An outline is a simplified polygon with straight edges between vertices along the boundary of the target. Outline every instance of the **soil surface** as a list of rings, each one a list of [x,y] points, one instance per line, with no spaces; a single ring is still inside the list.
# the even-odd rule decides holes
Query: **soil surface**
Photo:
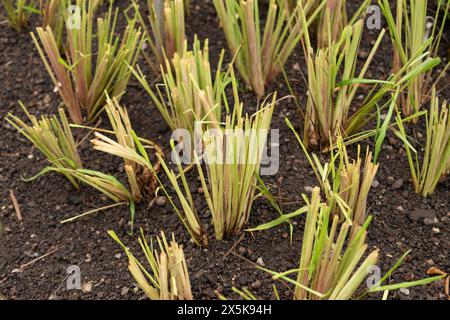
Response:
[[[128,207],[119,207],[94,214],[71,223],[61,224],[60,221],[112,203],[90,187],[84,187],[78,192],[60,175],[48,174],[31,183],[25,183],[20,178],[32,176],[48,164],[42,155],[3,119],[8,112],[24,117],[17,101],[22,100],[33,114],[50,114],[56,111],[60,100],[27,32],[16,33],[3,23],[0,27],[0,152],[1,156],[0,175],[0,298],[11,299],[145,299],[144,295],[138,288],[127,269],[127,259],[120,247],[107,235],[107,230],[115,230],[123,242],[131,247],[136,255],[141,256],[137,241],[138,231],[130,236],[129,213]],[[448,179],[440,183],[434,195],[424,199],[413,192],[406,155],[399,140],[390,133],[382,150],[379,171],[369,199],[368,210],[374,218],[368,233],[369,249],[379,248],[381,252],[379,267],[385,273],[407,249],[413,251],[391,279],[391,283],[416,280],[426,277],[426,272],[432,265],[450,273],[450,183]],[[137,206],[135,230],[143,229],[148,238],[158,235],[161,230],[174,233],[177,240],[183,244],[190,274],[194,298],[199,299],[215,299],[219,293],[236,299],[230,287],[249,288],[256,296],[267,299],[274,298],[272,286],[275,282],[282,299],[292,299],[292,291],[282,283],[272,281],[269,275],[255,268],[255,262],[262,260],[267,269],[283,271],[298,267],[304,219],[296,218],[292,245],[289,240],[289,226],[283,225],[264,232],[248,233],[220,242],[210,239],[208,248],[200,248],[193,244],[170,204],[149,206],[148,201]],[[292,99],[285,99],[277,105],[271,127],[280,129],[280,169],[277,175],[263,178],[288,214],[304,204],[301,196],[317,184],[312,171],[292,132],[285,125],[284,118],[288,117],[299,131],[302,127],[302,118]],[[167,153],[170,130],[137,82],[133,78],[121,103],[128,108],[133,125],[139,135],[159,142]],[[187,18],[187,33],[191,40],[196,33],[202,39],[210,39],[211,59],[216,62],[221,49],[227,47],[211,1],[192,1],[191,16]],[[85,167],[116,175],[125,182],[122,161],[91,149],[88,138],[79,146]],[[287,75],[303,106],[306,99],[304,59],[299,48],[286,64]],[[446,299],[442,281],[430,285],[391,293],[392,299]],[[389,36],[386,34],[367,77],[384,79],[390,71],[392,58]],[[253,205],[249,226],[256,226],[279,216],[266,200],[258,200]],[[82,290],[67,290],[67,268],[72,265],[80,266]],[[209,215],[201,194],[194,192],[205,229],[212,235]],[[365,30],[361,58],[369,52],[379,31]],[[258,100],[253,94],[242,89],[241,96],[247,111],[254,111]],[[267,93],[277,90],[280,97],[290,94],[281,75],[268,89]],[[450,32],[449,25],[445,32],[441,59],[447,64]],[[440,81],[441,97],[450,99],[449,76]],[[11,191],[17,199],[24,220],[19,222],[10,197]],[[410,132],[422,138],[425,131],[422,122]],[[80,142],[88,132],[79,129],[75,134]],[[362,150],[373,145],[373,139],[361,142]],[[196,178],[191,176],[192,191],[200,187]],[[30,30],[40,23],[35,17],[31,22]],[[416,219],[422,212],[428,217]],[[352,0],[350,11],[354,11],[355,5]],[[105,116],[101,126],[107,127]],[[149,79],[158,77],[149,72]],[[357,146],[350,146],[353,155]],[[320,155],[325,162],[328,155]],[[368,298],[379,299],[379,294]],[[125,8],[125,0],[119,6]]]

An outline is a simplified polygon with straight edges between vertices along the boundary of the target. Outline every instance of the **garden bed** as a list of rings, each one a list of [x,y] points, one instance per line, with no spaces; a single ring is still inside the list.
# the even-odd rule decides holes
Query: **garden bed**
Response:
[[[1,194],[0,217],[0,294],[7,299],[144,299],[145,295],[138,288],[127,269],[128,260],[120,247],[106,233],[114,229],[124,243],[138,251],[137,232],[129,236],[129,209],[125,206],[97,213],[70,223],[60,224],[62,220],[111,203],[92,188],[84,187],[78,193],[62,175],[48,174],[28,184],[19,178],[32,176],[46,165],[46,160],[3,119],[9,111],[23,117],[18,101],[23,101],[32,114],[49,114],[55,112],[60,100],[27,32],[17,33],[3,24],[0,28],[0,112],[2,121],[0,129],[0,184]],[[381,254],[379,266],[385,273],[407,249],[413,251],[393,276],[392,282],[414,281],[425,277],[431,265],[450,273],[450,180],[443,181],[432,196],[425,199],[413,192],[407,160],[402,142],[390,132],[380,154],[380,168],[368,200],[368,211],[374,218],[368,233],[369,248],[380,248]],[[210,239],[208,248],[200,248],[193,243],[169,203],[151,205],[146,201],[136,207],[135,231],[142,227],[147,237],[156,236],[162,230],[175,233],[176,239],[183,244],[195,299],[216,299],[218,294],[236,298],[230,287],[248,287],[256,296],[267,299],[274,298],[272,285],[276,283],[282,299],[290,299],[293,293],[281,282],[274,282],[268,274],[255,268],[256,261],[263,262],[267,269],[282,271],[298,268],[304,218],[295,219],[292,245],[289,239],[289,227],[285,224],[267,231],[246,233],[221,242]],[[317,183],[311,168],[290,129],[284,123],[287,116],[299,131],[303,121],[291,98],[277,104],[271,127],[280,129],[280,169],[277,175],[263,178],[282,205],[284,212],[291,212],[305,205],[300,194],[309,192]],[[121,102],[128,110],[137,135],[159,142],[168,156],[168,143],[171,132],[136,80],[132,78]],[[194,34],[210,40],[211,58],[215,61],[226,43],[211,1],[192,1],[191,16],[187,18],[187,35],[192,39]],[[91,149],[87,138],[79,148],[86,167],[124,177],[123,161]],[[306,102],[306,87],[301,72],[306,73],[303,55],[299,47],[286,64],[287,75],[302,102]],[[439,281],[429,285],[393,292],[389,298],[402,299],[446,299],[443,282]],[[389,73],[392,61],[390,39],[386,34],[369,71],[368,78],[383,78]],[[249,226],[254,227],[279,217],[267,200],[259,199],[253,205]],[[206,229],[212,234],[206,204],[199,193],[200,183],[193,174],[190,183],[197,203],[204,203],[199,212]],[[70,265],[79,265],[81,272],[82,291],[66,289],[67,269]],[[290,94],[281,74],[266,92],[278,91],[280,97]],[[362,48],[368,53],[379,31],[364,30]],[[257,100],[253,93],[242,91],[242,99],[247,111],[254,111]],[[449,75],[440,82],[441,96],[450,100]],[[19,221],[10,197],[11,190],[17,199],[23,219]],[[445,30],[443,47],[449,48],[450,25]],[[425,128],[418,126],[414,129],[415,136],[425,135]],[[76,130],[76,136],[80,139],[87,135],[87,130]],[[373,145],[373,140],[362,142],[362,149]],[[449,58],[443,48],[442,58],[445,64]],[[349,147],[353,155],[356,149],[354,145]],[[103,116],[102,127],[109,121]],[[31,26],[39,22],[32,19]],[[378,294],[369,297],[381,298]]]

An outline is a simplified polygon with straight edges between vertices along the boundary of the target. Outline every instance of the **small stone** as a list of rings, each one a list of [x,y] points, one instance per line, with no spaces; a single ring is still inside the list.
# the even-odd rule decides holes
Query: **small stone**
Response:
[[[427,225],[431,225],[435,223],[435,219],[431,218],[424,218],[423,221],[424,224]]]
[[[251,288],[254,289],[259,289],[261,286],[261,281],[259,280],[257,280],[251,284]]]
[[[406,281],[410,281],[414,280],[415,277],[413,273],[411,272],[406,273],[404,276],[404,278]]]
[[[436,218],[436,214],[433,210],[429,210],[423,209],[418,208],[413,211],[408,212],[408,218],[413,221],[418,221],[421,219],[429,218],[433,219]]]
[[[404,208],[401,206],[399,206],[395,209],[400,212],[404,212]]]
[[[359,50],[358,57],[361,59],[365,59],[367,58],[369,54],[368,51],[364,50]]]
[[[205,193],[204,192],[204,189],[201,187],[198,188],[198,193],[201,194]]]
[[[396,180],[392,185],[392,189],[394,190],[398,190],[399,189],[403,186],[404,182],[403,179],[399,178],[401,179]]]
[[[31,155],[28,155],[28,159],[31,159],[29,160],[33,159],[34,155],[33,157],[33,154],[29,154]]]
[[[256,264],[257,264],[262,267],[265,267],[265,264],[262,257],[260,257],[256,260]]]
[[[11,273],[13,274],[20,273],[20,269],[16,268],[12,270]]]
[[[435,260],[430,259],[425,262],[430,266],[433,266],[435,264],[434,261]]]
[[[116,260],[117,259],[120,259],[121,258],[121,254],[119,253],[115,255]]]
[[[380,184],[380,182],[376,180],[375,179],[372,183],[372,187],[375,188],[377,188]]]
[[[436,227],[433,227],[432,229],[434,233],[440,233],[440,229]]]
[[[293,64],[293,67],[292,65],[293,70],[298,71],[300,71],[301,70],[299,65],[300,64],[297,63]]]
[[[127,295],[130,290],[128,287],[123,287],[121,290],[121,295],[123,296]]]
[[[409,296],[410,292],[409,289],[405,288],[401,288],[400,291],[401,293],[407,296]]]
[[[241,247],[238,248],[238,252],[240,255],[244,255],[247,251],[246,248],[241,246]]]
[[[392,137],[389,137],[388,139],[389,143],[393,146],[396,146],[398,144],[398,140]]]
[[[84,293],[88,293],[92,291],[93,283],[92,281],[86,283],[82,286],[82,290]]]
[[[156,204],[159,206],[164,206],[167,202],[167,198],[164,196],[159,196],[156,200]]]

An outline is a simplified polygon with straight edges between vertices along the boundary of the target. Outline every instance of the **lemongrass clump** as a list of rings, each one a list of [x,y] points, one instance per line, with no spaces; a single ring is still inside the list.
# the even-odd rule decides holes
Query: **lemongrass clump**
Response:
[[[289,127],[294,133],[312,168],[330,206],[334,213],[341,212],[343,216],[350,226],[361,226],[366,219],[366,209],[369,192],[379,167],[379,165],[374,163],[372,159],[372,153],[367,149],[363,166],[360,148],[358,144],[356,160],[351,160],[348,155],[346,146],[341,136],[338,136],[335,147],[331,149],[330,162],[322,164],[319,158],[314,154],[309,154],[305,146],[289,120],[286,117],[286,122]]]
[[[48,26],[51,28],[57,44],[58,48],[60,48],[62,44],[62,38],[64,29],[64,25],[66,21],[67,15],[67,0],[53,0],[43,1],[41,0],[40,5],[40,9],[42,17],[42,26],[45,30]]]
[[[124,166],[133,197],[135,202],[139,202],[145,194],[153,196],[157,186],[157,182],[151,171],[147,167],[128,159],[124,159]],[[133,130],[126,109],[120,106],[116,98],[112,99],[108,98],[105,108],[117,141],[123,147],[136,151],[136,147],[132,133]],[[159,154],[163,155],[161,148],[153,142],[145,139],[145,143]],[[159,172],[159,165],[158,162],[155,166],[155,170]],[[114,154],[114,149],[107,153]],[[97,148],[94,139],[94,149]]]
[[[212,216],[216,239],[220,240],[233,234],[241,232],[247,223],[250,216],[252,206],[255,196],[256,186],[264,148],[270,127],[272,115],[276,102],[276,93],[263,102],[260,109],[251,117],[242,115],[242,104],[238,103],[235,108],[233,115],[228,115],[225,120],[225,125],[216,129],[206,129],[201,136],[205,149],[202,159],[206,170],[205,176],[199,158],[196,154],[196,161],[206,201]]]
[[[153,241],[149,246],[141,229],[141,236],[139,239],[139,243],[143,251],[150,269],[147,269],[120,240],[114,231],[108,231],[108,234],[117,242],[121,245],[127,255],[129,263],[128,268],[138,285],[144,292],[149,299],[154,300],[193,300],[188,270],[183,249],[175,240],[174,234],[172,240],[168,243],[163,231],[157,240],[159,251],[153,246]]]
[[[450,1],[444,0],[438,0],[435,14],[431,21],[427,15],[428,0],[396,0],[396,13],[394,17],[388,0],[379,0],[378,3],[383,13],[387,20],[389,31],[392,39],[394,55],[393,72],[396,72],[406,65],[412,57],[424,55],[427,53],[434,57],[439,63],[438,52],[446,22],[446,18],[449,14]],[[441,79],[450,65],[450,62],[443,69],[435,82],[433,78],[432,69],[425,72],[420,72],[407,87],[404,94],[401,95],[402,112],[405,116],[409,116],[419,111],[421,107],[429,98],[432,87],[436,83]],[[409,70],[416,68],[423,60],[420,60],[415,63],[408,66]],[[441,23],[438,21],[442,13],[444,16]]]
[[[132,71],[148,94],[166,122],[172,130],[181,129],[187,129],[193,138],[194,135],[195,122],[202,122],[214,125],[220,122],[222,109],[223,105],[228,112],[228,105],[224,95],[225,88],[231,80],[230,74],[222,72],[222,66],[224,51],[221,53],[217,67],[216,75],[212,75],[209,56],[209,43],[206,39],[202,49],[199,39],[195,38],[192,52],[187,50],[187,41],[184,45],[184,50],[181,54],[175,53],[172,60],[165,59],[165,69],[161,67],[163,83],[156,86],[156,90],[152,89],[145,76],[140,69]]]
[[[60,168],[77,170],[83,167],[72,133],[70,126],[63,109],[59,108],[59,120],[57,116],[48,117],[44,116],[39,119],[28,112],[24,105],[20,103],[21,107],[32,124],[30,125],[10,113],[5,119],[30,141],[34,144],[37,149],[44,155],[53,167]],[[65,175],[74,186],[78,188],[78,182],[70,175]]]
[[[137,15],[137,18],[145,33],[146,44],[149,46],[154,58],[153,58],[143,50],[144,56],[149,64],[155,71],[159,71],[159,65],[166,66],[166,59],[171,60],[175,53],[182,54],[184,50],[185,41],[186,37],[185,32],[185,7],[189,9],[189,1],[185,0],[147,0],[147,5],[149,13],[148,19],[145,19],[140,12],[139,5],[133,1],[133,7]]]
[[[305,29],[298,17],[299,11],[301,7],[300,2],[290,15],[284,1],[270,0],[266,23],[262,32],[260,26],[259,4],[257,0],[240,1],[236,0],[214,0],[214,4],[227,40],[228,46],[235,59],[235,65],[246,84],[260,97],[264,96],[265,88],[283,69],[285,63],[298,44]],[[309,14],[316,0],[309,0],[304,6],[305,14]],[[319,13],[325,2],[322,3],[309,18],[308,25]]]
[[[348,19],[346,7],[347,0],[328,0],[326,5],[322,11],[319,20],[317,32],[317,39],[318,47],[326,47],[329,43],[329,41],[337,41],[346,26],[351,25],[363,14],[367,7],[371,2],[371,0],[365,0],[359,7],[351,19]]]
[[[350,236],[350,226],[347,222],[339,223],[339,216],[333,215],[331,209],[327,204],[320,202],[320,188],[315,187],[309,200],[305,197],[308,208],[305,225],[299,266],[296,279],[289,281],[295,285],[294,300],[347,300],[353,297],[356,291],[369,273],[372,267],[376,265],[379,257],[379,250],[374,250],[363,259],[368,249],[368,244],[366,243],[367,231],[371,218],[367,219],[365,223],[351,239]],[[285,278],[280,273],[276,278]]]
[[[70,126],[63,109],[59,109],[59,120],[57,116],[48,117],[44,116],[39,119],[29,113],[21,103],[21,106],[31,122],[31,126],[27,124],[19,118],[11,114],[8,115],[7,120],[13,126],[40,150],[50,163],[50,165],[42,170],[36,175],[30,178],[23,180],[31,181],[49,172],[56,172],[63,175],[78,189],[80,181],[98,190],[116,202],[131,202],[132,198],[129,192],[117,179],[112,176],[96,171],[84,169],[72,133]]]
[[[415,79],[417,75],[434,67],[439,61],[432,58],[424,59],[426,55],[412,57],[410,61],[396,73],[388,77],[386,81],[380,80],[364,79],[365,75],[386,31],[381,32],[359,73],[356,72],[356,65],[364,24],[364,20],[359,20],[353,25],[345,27],[338,41],[330,41],[327,47],[319,49],[315,52],[311,44],[309,33],[305,32],[306,60],[308,71],[308,92],[303,139],[306,148],[319,147],[326,150],[330,143],[334,143],[340,131],[345,137],[350,137],[377,115],[373,111],[381,103],[383,108],[390,104],[389,100],[383,104],[382,99],[397,89],[401,91],[409,85]],[[373,85],[363,101],[351,112],[354,107],[354,98],[358,89],[363,85]],[[307,25],[305,16],[302,12],[303,25]]]
[[[196,243],[205,245],[208,243],[208,239],[203,230],[196,211],[191,200],[186,200],[190,193],[187,182],[183,179],[183,187],[187,195],[184,194],[177,181],[178,177],[174,172],[169,169],[161,154],[156,153],[157,161],[157,165],[153,165],[144,146],[134,132],[132,131],[133,138],[136,145],[136,149],[129,148],[113,140],[98,132],[95,133],[96,139],[92,140],[92,144],[94,145],[94,149],[114,155],[130,161],[148,169],[149,169],[176,212],[184,226],[188,231],[192,238]],[[158,176],[157,172],[160,164],[167,174],[176,192],[183,209],[179,209]]]
[[[135,27],[136,23],[135,19],[130,20],[122,37],[116,36],[115,31],[118,9],[113,13],[111,1],[109,10],[105,17],[97,20],[96,34],[93,32],[94,26],[94,1],[77,0],[76,4],[80,7],[80,21],[73,21],[79,25],[66,24],[68,47],[65,61],[60,54],[57,41],[51,27],[37,28],[37,34],[42,43],[43,49],[34,34],[31,35],[47,70],[51,77],[73,121],[78,124],[83,123],[83,112],[88,122],[95,119],[103,107],[106,100],[106,95],[120,99],[126,88],[131,72],[128,66],[135,63],[142,44],[141,30]],[[93,45],[94,36],[98,39],[98,52],[94,52]]]
[[[29,19],[32,13],[38,12],[35,7],[37,1],[33,0],[1,0],[1,3],[6,13],[6,19],[8,20],[9,24],[15,31],[20,32],[28,26]]]
[[[433,87],[432,92],[430,109],[428,113],[426,136],[426,142],[424,148],[423,159],[421,165],[420,163],[417,151],[408,140],[404,126],[400,115],[397,116],[398,129],[397,134],[403,140],[408,159],[410,170],[415,192],[425,197],[433,194],[438,184],[445,175],[449,173],[450,165],[450,124],[449,107],[446,100],[441,104],[436,94],[436,88]]]

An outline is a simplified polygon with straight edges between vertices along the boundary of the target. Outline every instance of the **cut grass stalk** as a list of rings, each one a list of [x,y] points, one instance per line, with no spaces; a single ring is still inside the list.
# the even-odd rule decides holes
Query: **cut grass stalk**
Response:
[[[397,8],[395,18],[390,8],[390,4],[388,0],[379,0],[378,3],[383,13],[387,20],[389,31],[392,39],[394,54],[393,72],[396,72],[406,65],[412,56],[417,56],[428,53],[433,57],[438,57],[438,52],[450,6],[450,1],[446,0],[438,0],[435,14],[432,22],[427,15],[427,0],[397,0],[396,3]],[[433,75],[431,69],[426,72],[419,73],[407,87],[406,93],[401,95],[402,111],[405,116],[409,116],[419,111],[422,105],[429,99],[432,86],[440,79],[450,65],[450,62],[443,69],[433,84]],[[422,59],[414,63],[409,65],[408,69],[412,69],[421,63]],[[442,13],[444,16],[439,26],[439,18]],[[435,58],[439,64],[441,59]]]
[[[439,99],[436,95],[436,88],[433,87],[432,92],[430,109],[428,113],[426,125],[426,142],[424,148],[423,160],[421,166],[419,161],[418,152],[408,140],[401,116],[398,114],[396,119],[398,127],[397,136],[401,138],[404,143],[410,169],[415,192],[425,197],[431,195],[435,190],[439,182],[448,172],[450,168],[450,120],[448,102],[444,101],[441,106]]]
[[[35,7],[37,1],[31,0],[1,0],[1,3],[6,13],[6,19],[8,20],[9,24],[15,31],[20,32],[25,29],[28,25],[28,21],[32,13],[40,13]]]
[[[140,30],[135,27],[136,23],[135,19],[129,21],[126,29],[121,38],[115,35],[115,31],[118,9],[113,13],[113,1],[110,2],[110,7],[105,18],[97,19],[97,33],[93,33],[94,16],[93,1],[77,0],[77,4],[81,10],[80,29],[73,28],[68,23],[66,28],[68,43],[68,48],[66,52],[66,61],[60,55],[56,39],[51,28],[37,28],[37,33],[42,43],[43,49],[32,32],[32,37],[46,68],[63,100],[73,121],[78,124],[83,123],[83,112],[85,112],[87,121],[91,121],[95,119],[103,108],[107,95],[120,99],[126,88],[131,72],[128,66],[135,64],[143,40]],[[97,57],[94,61],[93,42],[94,36],[97,36],[98,46]]]
[[[141,236],[139,239],[139,243],[143,251],[150,269],[147,269],[120,240],[114,231],[108,231],[108,234],[124,249],[129,261],[128,269],[140,287],[149,299],[154,300],[193,300],[188,270],[182,246],[177,243],[173,234],[170,243],[166,240],[164,232],[161,232],[161,236],[157,238],[159,251],[155,248],[152,241],[149,246],[141,228]]]
[[[253,89],[258,97],[264,96],[265,88],[282,70],[283,66],[299,42],[304,32],[305,27],[298,17],[300,9],[307,14],[311,12],[316,0],[307,1],[303,9],[299,3],[290,15],[283,1],[270,0],[266,23],[262,33],[260,27],[259,0],[248,0],[244,1],[236,0],[214,0],[214,4],[227,40],[228,46],[235,59],[235,64],[241,76],[249,88]],[[324,0],[319,7],[309,16],[307,26],[317,17],[321,9],[325,4]]]
[[[67,0],[40,0],[40,9],[42,17],[42,26],[45,30],[49,26],[52,30],[58,48],[61,48],[65,21],[67,16]]]

